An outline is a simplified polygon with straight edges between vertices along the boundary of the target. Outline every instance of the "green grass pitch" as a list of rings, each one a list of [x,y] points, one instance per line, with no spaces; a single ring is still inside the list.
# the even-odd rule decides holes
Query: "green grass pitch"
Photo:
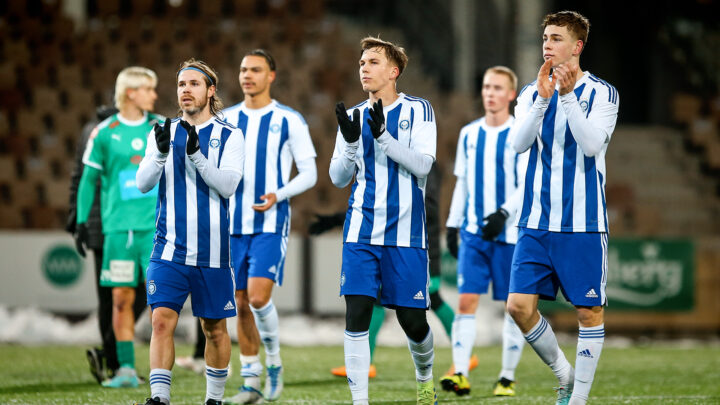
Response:
[[[720,404],[720,348],[716,345],[703,345],[692,348],[680,348],[676,346],[651,345],[631,348],[604,348],[589,404]],[[144,385],[137,389],[115,390],[100,388],[88,371],[83,346],[36,346],[0,345],[0,404],[130,404],[134,401],[144,402],[149,393],[149,385]],[[343,350],[341,346],[318,347],[284,347],[281,351],[285,368],[285,390],[278,404],[350,404],[350,394],[345,380],[331,375],[328,369],[343,363]],[[496,398],[491,396],[491,390],[500,366],[500,346],[478,348],[474,351],[480,357],[480,366],[470,373],[471,395],[460,398],[453,394],[439,391],[439,404],[553,404],[555,378],[530,348],[526,347],[516,374],[518,396],[513,398]],[[415,404],[414,370],[408,350],[403,347],[378,347],[375,358],[379,377],[370,380],[371,404]],[[205,378],[176,367],[173,374],[172,397],[173,404],[201,404],[204,398]],[[435,372],[436,387],[440,389],[438,379],[451,365],[451,353],[449,347],[436,350]],[[240,381],[237,348],[234,344],[232,364],[233,371],[226,388],[226,395],[234,393]],[[148,376],[148,345],[136,344],[139,373]],[[190,346],[178,346],[177,354],[184,355],[191,352]],[[565,347],[566,356],[574,362],[574,347]]]

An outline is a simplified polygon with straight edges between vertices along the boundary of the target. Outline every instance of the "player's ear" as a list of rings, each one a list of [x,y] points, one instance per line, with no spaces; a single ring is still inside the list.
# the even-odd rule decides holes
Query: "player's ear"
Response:
[[[216,87],[215,85],[211,85],[210,87],[209,85],[207,92],[207,96],[208,98],[214,96],[216,92]]]
[[[269,76],[269,83],[273,83],[276,77],[276,72],[274,71],[270,71]]]
[[[390,79],[394,79],[396,80],[399,75],[399,69],[397,66],[393,66],[390,73]]]
[[[583,41],[578,39],[576,42],[575,47],[573,51],[573,56],[579,56],[584,48],[584,43]]]
[[[511,102],[516,99],[517,93],[517,91],[515,90],[510,90],[510,94],[509,101]]]

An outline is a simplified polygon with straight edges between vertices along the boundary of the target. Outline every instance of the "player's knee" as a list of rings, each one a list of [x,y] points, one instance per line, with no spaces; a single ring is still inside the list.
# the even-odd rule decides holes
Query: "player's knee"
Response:
[[[160,336],[164,336],[169,335],[173,333],[170,326],[170,321],[164,317],[160,316],[153,316],[151,321],[152,325],[152,331],[153,335]]]
[[[398,308],[396,314],[399,322],[406,335],[415,342],[420,342],[424,340],[429,330],[429,326],[426,317],[426,312],[424,309],[412,308]]]
[[[112,304],[115,311],[122,312],[130,310],[134,301],[134,290],[127,288],[114,288],[112,292]]]
[[[519,302],[509,299],[507,303],[507,311],[516,323],[523,324],[532,317],[533,312],[532,308]]]
[[[474,314],[477,309],[479,299],[479,295],[471,294],[461,294],[459,301],[458,309],[459,313],[464,314]]]
[[[220,320],[205,320],[203,323],[203,332],[205,335],[205,340],[214,344],[221,342],[227,334],[227,328],[225,325],[224,319]]]
[[[363,332],[369,330],[372,317],[373,298],[367,296],[355,295],[345,296],[346,304],[346,330],[352,332]]]
[[[593,307],[576,307],[577,311],[578,321],[581,326],[586,327],[590,327],[597,326],[603,323],[603,307],[599,306]]]
[[[249,305],[253,308],[258,309],[262,308],[267,305],[270,300],[270,295],[262,294],[251,294],[248,299],[249,303]]]

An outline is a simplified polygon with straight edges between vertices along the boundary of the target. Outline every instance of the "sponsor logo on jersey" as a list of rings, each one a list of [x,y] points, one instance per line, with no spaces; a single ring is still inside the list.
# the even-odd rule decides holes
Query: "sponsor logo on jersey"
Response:
[[[138,155],[135,155],[131,157],[130,161],[134,164],[139,165],[142,160],[142,156]]]
[[[112,134],[111,135],[111,139],[119,141],[121,141],[121,139],[120,135],[114,133]]]
[[[118,121],[113,121],[108,127],[112,129],[113,128],[115,128],[120,125],[120,122]]]
[[[132,148],[138,151],[142,150],[144,147],[144,141],[140,138],[136,138],[132,140],[131,145]]]

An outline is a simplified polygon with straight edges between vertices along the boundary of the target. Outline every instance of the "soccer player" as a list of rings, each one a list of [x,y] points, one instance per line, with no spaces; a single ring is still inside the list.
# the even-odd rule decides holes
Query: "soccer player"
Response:
[[[603,306],[607,304],[605,290],[607,271],[607,240],[608,226],[605,195],[606,172],[605,153],[616,123],[619,99],[617,90],[611,85],[579,67],[579,58],[588,38],[589,22],[585,17],[574,11],[563,11],[546,15],[543,22],[542,48],[544,60],[536,81],[526,86],[519,96],[516,111],[517,120],[511,131],[514,149],[519,153],[529,150],[528,166],[525,174],[523,202],[519,211],[519,234],[512,265],[508,303],[508,311],[522,331],[527,341],[558,378],[557,404],[586,404],[604,341]],[[559,287],[577,310],[579,330],[575,371],[566,359],[549,324],[537,311],[538,298],[554,300]]]
[[[246,54],[241,62],[239,80],[244,96],[244,101],[223,111],[226,120],[240,129],[245,134],[246,152],[244,176],[230,202],[231,255],[236,282],[235,298],[238,305],[237,328],[243,384],[236,395],[225,401],[233,403],[255,403],[264,400],[278,400],[283,388],[282,367],[278,334],[278,314],[271,298],[274,283],[281,286],[290,225],[290,199],[315,185],[317,178],[315,160],[316,154],[306,122],[299,113],[271,98],[271,86],[276,77],[276,64],[271,54],[263,49],[256,49]],[[258,358],[260,341],[264,344],[267,370],[264,392],[260,392],[260,377],[264,369]],[[294,160],[299,173],[290,181],[290,174]]]
[[[462,128],[458,141],[454,172],[457,179],[447,223],[447,245],[452,255],[458,259],[459,310],[454,322],[452,336],[453,360],[456,372],[441,379],[442,388],[462,396],[471,392],[468,377],[470,357],[476,334],[475,314],[481,294],[486,294],[491,280],[494,300],[507,301],[511,262],[518,231],[513,222],[522,194],[516,174],[522,172],[527,154],[519,155],[513,150],[509,134],[513,121],[509,106],[516,96],[517,78],[513,71],[503,66],[494,66],[485,71],[481,93],[485,115]],[[515,396],[514,373],[522,352],[524,337],[510,316],[506,313],[503,331],[503,366],[494,390],[496,396]],[[458,229],[462,242],[458,249]]]
[[[453,319],[455,315],[452,308],[445,302],[439,292],[441,279],[440,247],[439,202],[440,171],[434,167],[428,175],[426,185],[426,220],[428,232],[428,244],[430,285],[429,289],[430,301],[430,307],[441,322],[448,337],[451,338]],[[375,302],[369,328],[369,340],[371,363],[368,376],[373,379],[377,374],[376,368],[372,361],[374,357],[377,336],[385,319],[385,309],[379,302]],[[338,226],[342,226],[345,218],[345,211],[341,213],[329,216],[323,215],[317,215],[317,221],[309,225],[310,234],[316,235]],[[330,369],[332,374],[341,377],[347,377],[345,365]],[[470,361],[470,370],[478,365],[477,356],[473,355]]]
[[[336,113],[339,125],[334,153],[328,170],[334,186],[345,187],[354,179],[345,222],[340,291],[346,302],[346,327],[344,337],[344,348],[347,377],[354,405],[368,404],[368,376],[370,361],[368,334],[374,302],[381,286],[381,303],[386,307],[395,309],[400,324],[406,334],[416,370],[417,404],[434,404],[436,400],[432,371],[434,357],[433,336],[426,319],[426,312],[429,305],[429,284],[425,213],[425,181],[435,159],[436,143],[436,126],[433,109],[428,101],[396,92],[396,83],[408,60],[403,48],[378,38],[369,37],[362,39],[359,66],[360,83],[370,98],[347,111],[342,102],[337,104]]]
[[[133,341],[134,336],[135,316],[133,309],[137,287],[147,269],[155,226],[153,213],[156,202],[156,193],[143,194],[138,191],[135,182],[135,176],[146,147],[147,134],[160,117],[151,113],[156,99],[157,76],[153,71],[142,67],[128,67],[121,71],[116,79],[115,102],[119,112],[99,123],[90,135],[83,158],[85,168],[79,183],[77,197],[77,227],[78,250],[84,255],[83,241],[87,240],[89,214],[93,205],[97,179],[101,180],[102,231],[104,235],[102,268],[100,276],[100,286],[112,288],[112,322],[116,343],[116,351],[119,368],[113,377],[102,382],[103,386],[113,388],[137,387],[139,383],[136,371]]]
[[[77,193],[79,185],[85,166],[82,160],[90,135],[98,124],[118,112],[116,107],[99,106],[96,110],[96,118],[86,123],[82,130],[75,156],[75,163],[71,175],[68,217],[65,229],[73,235],[78,253],[84,257],[86,248],[92,250],[95,272],[96,290],[98,302],[98,323],[102,346],[90,348],[86,352],[86,357],[90,366],[91,373],[100,384],[109,377],[113,377],[120,366],[117,359],[116,340],[112,325],[112,314],[113,310],[112,293],[113,288],[100,286],[100,282],[103,260],[103,239],[100,208],[101,192],[101,184],[97,183],[95,189],[95,194],[86,224],[87,232],[77,233]],[[135,298],[133,306],[133,314],[136,319],[146,307],[146,296],[144,283],[139,283],[135,289]]]
[[[147,274],[147,293],[152,312],[152,332],[150,346],[150,396],[144,404],[149,405],[170,404],[171,373],[175,354],[173,335],[177,325],[179,314],[188,295],[192,294],[192,315],[200,317],[207,342],[205,349],[206,375],[206,405],[220,404],[224,393],[231,348],[225,319],[236,315],[234,276],[230,264],[229,215],[229,198],[235,191],[242,177],[244,154],[244,140],[241,131],[217,118],[223,104],[216,94],[218,78],[214,70],[202,61],[191,59],[184,62],[177,73],[177,97],[182,116],[178,119],[166,119],[162,128],[157,124],[148,138],[147,150],[137,173],[137,184],[140,191],[147,192],[159,184],[159,193],[157,205],[155,242]]]

